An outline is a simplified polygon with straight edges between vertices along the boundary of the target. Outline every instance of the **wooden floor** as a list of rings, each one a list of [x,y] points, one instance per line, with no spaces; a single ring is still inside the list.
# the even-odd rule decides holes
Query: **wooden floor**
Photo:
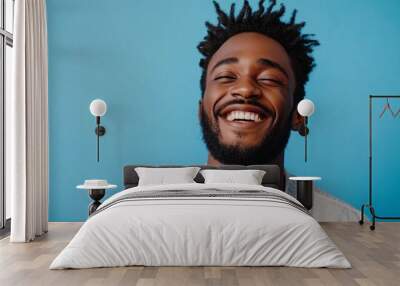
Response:
[[[31,285],[66,285],[70,286],[81,285],[138,285],[142,286],[159,285],[175,286],[184,285],[253,285],[257,286],[266,285],[347,285],[380,285],[385,286],[400,285],[400,223],[380,223],[374,232],[370,231],[367,225],[361,226],[354,223],[326,223],[322,225],[332,239],[344,253],[352,264],[353,268],[348,270],[332,269],[312,269],[281,267],[130,267],[77,270],[48,270],[49,264],[79,229],[81,223],[50,223],[48,234],[32,243],[22,244],[10,244],[8,237],[0,241],[0,286]]]

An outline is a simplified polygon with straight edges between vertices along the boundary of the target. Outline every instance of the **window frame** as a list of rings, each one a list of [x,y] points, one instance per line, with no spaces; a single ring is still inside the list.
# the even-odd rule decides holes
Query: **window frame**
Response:
[[[6,10],[6,0],[0,0],[1,9],[0,34],[0,57],[1,61],[0,72],[0,237],[10,232],[10,219],[6,219],[6,201],[5,178],[5,109],[5,104],[6,82],[5,78],[6,74],[6,61],[7,57],[6,52],[6,46],[13,48],[13,33],[8,32],[5,27],[7,19]],[[12,10],[14,14],[15,0],[11,0],[13,6]],[[11,16],[14,17],[15,14]]]

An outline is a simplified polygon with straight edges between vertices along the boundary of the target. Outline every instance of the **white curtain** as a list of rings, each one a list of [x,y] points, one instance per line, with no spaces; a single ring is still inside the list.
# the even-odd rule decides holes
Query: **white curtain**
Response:
[[[10,98],[6,98],[9,107],[6,111],[6,136],[7,140],[6,151],[6,177],[11,194],[11,231],[10,242],[26,242],[30,241],[46,232],[48,228],[48,75],[47,42],[47,29],[45,0],[15,0],[14,33],[14,54],[13,91]]]

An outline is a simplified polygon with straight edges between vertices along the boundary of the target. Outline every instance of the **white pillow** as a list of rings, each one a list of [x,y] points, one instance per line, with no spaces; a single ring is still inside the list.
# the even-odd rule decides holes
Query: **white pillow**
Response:
[[[227,183],[244,184],[257,185],[261,185],[264,176],[266,172],[261,170],[227,170],[211,169],[201,170],[200,172],[204,178],[206,183]]]
[[[168,168],[156,168],[141,167],[137,167],[135,170],[139,177],[138,186],[153,185],[174,184],[195,183],[193,179],[195,178],[200,169],[199,167],[190,167]]]

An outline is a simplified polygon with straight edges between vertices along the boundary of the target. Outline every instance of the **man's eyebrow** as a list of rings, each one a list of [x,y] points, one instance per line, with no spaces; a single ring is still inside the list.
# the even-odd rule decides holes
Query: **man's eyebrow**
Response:
[[[232,57],[228,58],[226,58],[221,60],[214,65],[214,66],[211,70],[211,72],[215,70],[218,67],[222,65],[227,64],[237,63],[239,61],[238,58]]]
[[[257,62],[267,67],[275,68],[279,70],[289,79],[289,76],[286,70],[279,64],[278,63],[268,59],[264,58],[260,58]]]

